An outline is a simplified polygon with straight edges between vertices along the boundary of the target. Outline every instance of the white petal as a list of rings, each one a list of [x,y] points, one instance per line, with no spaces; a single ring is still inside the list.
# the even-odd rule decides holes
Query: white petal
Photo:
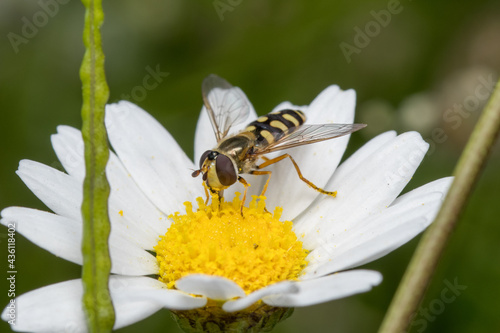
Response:
[[[430,222],[423,217],[419,217],[407,222],[407,225],[400,225],[385,231],[382,235],[378,234],[369,239],[363,239],[361,244],[354,246],[348,251],[344,252],[333,258],[331,262],[321,265],[313,271],[307,270],[306,273],[308,278],[319,276],[346,269],[359,266],[377,259],[384,256],[409,241],[428,226]]]
[[[288,100],[277,105],[271,112],[275,112],[287,109],[298,110],[305,112],[307,112],[309,106],[306,105],[302,106],[295,105],[289,102]]]
[[[370,156],[393,140],[397,135],[395,131],[389,131],[378,135],[366,143],[343,162],[341,167],[338,168],[335,172],[335,178],[341,179],[345,177],[353,170],[358,167],[363,165]]]
[[[345,161],[342,164],[335,172],[335,178],[342,179],[349,175],[351,171],[367,163],[366,160],[373,154],[381,149],[396,137],[396,131],[388,131],[373,138],[362,146]],[[304,230],[309,230],[313,228],[317,222],[316,220],[304,218],[300,216],[294,221],[294,231],[298,234]],[[317,208],[316,201],[312,203],[311,208]],[[321,200],[323,196],[319,196],[316,200]],[[304,214],[309,214],[309,212],[305,210]]]
[[[277,294],[290,294],[297,293],[299,290],[295,282],[289,281],[285,281],[273,284],[266,287],[258,290],[244,297],[235,300],[231,300],[224,303],[222,307],[224,311],[229,312],[233,312],[242,310],[250,306],[256,302],[264,297]]]
[[[144,194],[139,188],[133,179],[128,173],[116,155],[111,153],[106,170],[111,189],[109,201],[109,214],[112,225],[112,230],[118,233],[123,237],[136,244],[144,249],[152,250],[157,243],[160,235],[164,235],[171,224],[171,220],[156,207]]]
[[[152,292],[156,292],[160,293],[163,291],[161,282],[147,277],[134,277],[110,276],[109,286],[113,304],[115,311],[115,320],[114,329],[118,329],[142,320],[153,314],[162,308],[162,304],[145,298],[134,297],[141,293],[146,294]]]
[[[343,163],[327,185],[338,191],[336,198],[321,196],[311,206],[306,213],[297,218],[295,228],[296,233],[304,236],[303,241],[306,248],[314,249],[317,245],[318,235],[328,235],[337,234],[348,227],[351,228],[368,216],[378,213],[392,203],[409,181],[423,158],[429,146],[417,132],[409,132],[398,136],[366,158],[358,166],[351,169],[350,163]]]
[[[310,280],[297,282],[296,284],[299,288],[299,292],[295,294],[289,294],[275,295],[264,297],[263,301],[267,304],[274,306],[295,307],[302,307],[326,302],[364,292],[371,290],[373,286],[379,285],[382,280],[382,276],[379,272],[364,270],[355,270],[351,271],[338,273]]]
[[[115,274],[140,276],[141,275],[145,275],[158,274],[159,269],[158,267],[158,263],[155,257],[151,254],[125,238],[115,233],[111,233],[109,240],[109,249],[112,262],[111,272]]]
[[[82,224],[78,221],[46,212],[33,209],[18,207],[9,207],[1,211],[2,218],[0,222],[4,225],[15,224],[17,232],[21,234],[35,244],[45,249],[51,253],[59,257],[78,264],[82,264],[81,245]]]
[[[355,91],[351,89],[343,91],[336,85],[331,85],[325,89],[313,100],[309,106],[307,113],[308,120],[312,123],[352,123],[354,119],[354,111],[356,99]]]
[[[21,160],[17,172],[19,176],[32,192],[49,208],[59,215],[77,220],[81,220],[82,184],[74,178],[64,173],[40,163],[28,160]]]
[[[109,104],[106,109],[106,124],[110,141],[115,151],[124,165],[138,185],[150,200],[164,213],[169,214],[183,209],[183,202],[192,200],[198,196],[202,196],[204,192],[199,181],[190,176],[195,167],[168,132],[149,114],[137,106],[129,102],[122,101],[116,104]]]
[[[32,242],[57,256],[77,264],[82,264],[81,244],[82,236],[82,223],[78,221],[50,213],[32,209],[17,207],[10,207],[3,210],[1,223],[7,226],[13,223],[16,225],[16,231],[23,235]],[[131,275],[140,275],[155,274],[158,272],[157,261],[152,255],[120,236],[116,233],[112,233],[110,237],[110,252],[112,260],[112,273],[117,273]]]
[[[203,306],[207,303],[205,298],[195,297],[173,290],[166,289],[165,285],[158,280],[146,277],[128,277],[114,276],[110,281],[110,289],[116,314],[116,320],[114,329],[124,327],[139,321],[147,317],[162,308],[166,308],[174,310],[188,310],[198,308]]]
[[[142,301],[145,303],[152,303],[164,308],[172,310],[189,310],[202,307],[206,305],[207,301],[206,297],[194,297],[179,291],[163,288],[165,289],[149,290],[139,290],[132,292],[127,292],[126,294],[116,297],[116,300],[121,300],[125,299],[129,300]],[[134,308],[129,305],[127,316],[134,312]],[[126,318],[125,314],[123,318]],[[128,325],[128,323],[122,326]]]
[[[300,180],[292,163],[287,158],[265,169],[273,172],[266,195],[267,199],[267,205],[271,212],[275,206],[283,206],[283,219],[290,220],[294,218],[306,208],[317,197],[319,193]],[[295,148],[289,149],[285,152],[290,154],[297,163],[304,177],[320,187],[324,187],[332,175],[341,159],[347,145],[350,135],[335,139]],[[354,118],[355,94],[352,90],[343,92],[336,86],[331,86],[326,89],[311,103],[306,114],[306,124],[340,123],[352,123]]]
[[[165,233],[171,222],[161,211],[157,209],[141,191],[116,155],[111,152],[106,169],[106,173],[110,184],[109,214],[113,227],[111,232],[120,232],[122,236],[146,249],[152,249],[157,242],[159,236]],[[82,199],[82,191],[83,177],[70,173],[71,177],[46,166],[30,161],[21,161],[18,173],[32,191],[51,209],[58,214],[75,219],[81,220],[80,206]],[[71,143],[74,147],[84,146],[80,131],[67,126],[58,126],[59,134],[53,135],[52,139],[58,156],[71,156],[72,165],[66,169],[76,168],[78,170],[83,167],[83,148],[76,151],[71,151],[67,143]],[[68,196],[67,192],[73,194]]]
[[[452,178],[448,177],[430,183],[408,193],[396,200],[394,204],[381,213],[366,219],[352,228],[348,228],[340,233],[328,238],[322,238],[322,243],[308,255],[308,259],[310,263],[306,269],[303,279],[307,279],[358,266],[377,259],[385,255],[413,238],[430,224],[435,217],[451,182]]]
[[[51,139],[54,150],[59,160],[68,174],[74,177],[78,180],[83,181],[85,174],[85,168],[83,156],[84,156],[84,145],[80,131],[74,128],[67,126],[58,126],[57,129],[58,133],[51,136]]]
[[[51,285],[23,294],[15,299],[17,320],[16,325],[10,327],[16,331],[49,332],[86,332],[86,323],[82,305],[83,288],[81,278]],[[147,317],[164,307],[171,309],[185,310],[203,306],[206,300],[194,297],[172,290],[166,290],[164,284],[154,279],[143,277],[132,277],[110,276],[110,291],[116,315],[115,329],[130,325]],[[9,320],[7,307],[2,314],[2,320]]]
[[[205,151],[213,149],[217,146],[217,142],[213,127],[210,122],[206,108],[203,106],[198,119],[195,133],[194,146],[194,163],[196,168],[200,168],[199,164],[201,156]]]
[[[417,197],[424,197],[430,194],[436,193],[441,193],[443,200],[447,193],[455,177],[446,177],[431,182],[417,188],[399,197],[393,202],[391,206],[402,205],[412,201]]]
[[[212,276],[200,274],[193,274],[184,277],[176,281],[176,288],[186,293],[205,296],[205,297],[216,300],[225,300],[237,297],[242,297],[246,295],[242,288],[238,286],[235,282],[226,278],[217,276]]]
[[[403,211],[396,215],[390,214],[387,216],[401,219],[392,225],[383,217],[379,218],[386,221],[385,225],[377,221],[372,221],[381,228],[361,228],[355,232],[346,233],[343,237],[340,244],[334,243],[326,243],[322,246],[317,248],[315,253],[311,257],[310,265],[304,270],[305,274],[304,279],[317,276],[321,276],[341,270],[352,268],[377,259],[383,256],[409,241],[428,226],[433,221],[425,216],[421,216],[419,211],[408,211],[408,216],[405,216]],[[435,213],[439,207],[439,203],[427,204],[426,213]],[[351,243],[343,239],[351,239]]]
[[[82,280],[78,279],[63,282],[51,285],[25,293],[15,299],[16,311],[16,324],[11,326],[11,330],[18,331],[41,332],[86,332],[86,323],[81,301],[83,293]],[[9,320],[7,307],[2,314],[2,318],[5,322]]]

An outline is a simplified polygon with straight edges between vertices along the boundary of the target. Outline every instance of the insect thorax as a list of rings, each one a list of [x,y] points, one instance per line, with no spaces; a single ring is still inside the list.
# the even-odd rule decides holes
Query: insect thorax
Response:
[[[238,169],[241,167],[241,163],[245,158],[252,150],[255,145],[255,137],[253,133],[243,131],[245,132],[240,133],[233,136],[227,138],[220,142],[216,150],[219,152],[231,157],[237,164]]]

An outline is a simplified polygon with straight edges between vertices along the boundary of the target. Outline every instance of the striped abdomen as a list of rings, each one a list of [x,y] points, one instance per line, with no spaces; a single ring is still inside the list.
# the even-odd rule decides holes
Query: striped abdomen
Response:
[[[252,132],[256,137],[256,144],[259,145],[263,144],[264,145],[269,144],[275,141],[275,139],[281,137],[284,131],[288,130],[301,125],[305,122],[306,118],[303,112],[298,110],[285,109],[277,112],[270,113],[264,116],[262,116],[248,125],[244,131]]]

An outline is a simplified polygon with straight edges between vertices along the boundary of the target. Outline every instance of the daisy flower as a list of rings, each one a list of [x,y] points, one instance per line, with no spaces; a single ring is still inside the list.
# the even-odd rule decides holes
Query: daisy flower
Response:
[[[270,165],[272,175],[266,197],[258,197],[266,177],[244,176],[250,184],[248,204],[241,215],[239,196],[244,187],[237,183],[225,191],[223,201],[205,205],[202,181],[190,175],[198,166],[182,150],[165,128],[146,112],[130,102],[122,101],[106,107],[106,125],[112,149],[106,172],[110,183],[109,213],[112,227],[109,243],[112,266],[109,286],[116,314],[115,329],[120,328],[141,320],[163,308],[172,310],[181,326],[217,325],[225,331],[238,326],[241,331],[267,329],[288,316],[293,308],[317,304],[368,291],[383,281],[380,272],[353,268],[380,258],[413,238],[431,223],[451,182],[451,178],[440,179],[399,196],[426,154],[428,146],[418,133],[410,132],[399,135],[392,131],[376,136],[339,165],[350,136],[287,150],[298,163],[304,176],[323,189],[337,192],[337,198],[322,195],[308,187],[297,176],[289,160]],[[28,187],[54,213],[20,207],[8,207],[1,212],[3,226],[15,225],[17,231],[34,243],[57,256],[82,265],[81,243],[82,233],[81,203],[84,174],[83,141],[79,130],[61,125],[52,139],[52,145],[66,173],[30,160],[21,161],[17,173]],[[2,312],[2,320],[12,321],[12,330],[40,332],[86,331],[82,300],[82,280],[76,279],[48,286],[23,294],[15,299],[14,318],[11,304]],[[318,95],[309,106],[295,106],[288,102],[278,105],[275,110],[290,108],[305,111],[308,123],[352,123],[354,119],[355,91],[341,91],[338,86],[330,86]],[[217,145],[206,111],[202,110],[196,130],[194,161],[198,161],[203,152]],[[257,117],[252,107],[247,121],[231,130],[235,132]]]

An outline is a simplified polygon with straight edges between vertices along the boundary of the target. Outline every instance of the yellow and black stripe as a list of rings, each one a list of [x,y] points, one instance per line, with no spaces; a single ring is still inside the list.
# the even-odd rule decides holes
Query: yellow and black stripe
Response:
[[[262,116],[248,125],[245,131],[251,132],[255,135],[257,145],[266,145],[274,142],[278,138],[282,136],[285,131],[292,129],[301,125],[305,122],[306,118],[303,112],[298,110],[285,109],[277,112],[270,113],[264,116]]]

